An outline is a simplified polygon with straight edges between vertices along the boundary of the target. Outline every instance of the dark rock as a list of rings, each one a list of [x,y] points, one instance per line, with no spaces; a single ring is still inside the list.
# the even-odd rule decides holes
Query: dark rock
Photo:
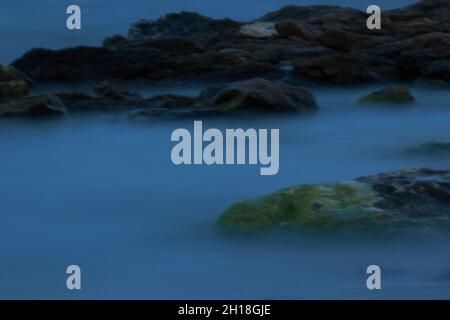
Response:
[[[285,79],[286,73],[277,66],[283,61],[292,61],[294,68],[294,80],[338,84],[350,84],[389,80],[413,80],[424,79],[436,82],[448,82],[448,62],[450,54],[450,9],[447,0],[424,0],[405,8],[383,11],[382,30],[367,30],[366,25],[367,14],[361,10],[331,6],[288,6],[266,15],[260,19],[245,24],[226,19],[220,20],[208,18],[195,13],[185,12],[167,15],[155,21],[142,20],[132,26],[128,38],[118,35],[105,39],[103,47],[78,47],[60,50],[33,49],[12,64],[34,80],[43,81],[117,80],[184,81],[236,81],[259,77],[275,80]]]
[[[99,83],[94,85],[94,89],[96,94],[98,98],[116,101],[119,102],[138,100],[142,100],[142,97],[138,94],[130,91],[123,86],[106,81]]]
[[[41,95],[37,96],[22,98],[5,103],[0,105],[0,117],[7,117],[30,118],[36,118],[59,117],[64,115],[66,109],[63,103],[56,97],[52,95]]]
[[[259,78],[232,83],[220,89],[216,88],[210,89],[200,95],[201,99],[207,99],[204,103],[210,107],[216,108],[227,112],[256,110],[264,112],[284,113],[285,112],[303,112],[317,110],[317,105],[314,96],[308,91],[299,87],[273,82],[260,78]]]
[[[16,81],[18,80],[27,82],[29,84],[33,83],[32,82],[26,75],[12,66],[8,65],[0,65],[0,82],[9,81]]]
[[[413,103],[415,100],[408,88],[400,87],[390,87],[377,91],[375,91],[364,97],[360,98],[358,102],[361,104],[398,104],[402,105],[409,104]]]
[[[319,30],[318,30],[307,24],[299,21],[291,20],[284,20],[277,23],[276,26],[279,36],[284,38],[297,37],[307,40],[313,40],[319,38],[320,36]]]
[[[29,94],[29,83],[23,80],[11,80],[9,81],[0,81],[0,99],[4,98],[19,97],[25,96]]]
[[[173,13],[164,16],[155,21],[142,20],[132,25],[129,31],[129,36],[131,40],[146,38],[170,38],[190,36],[194,35],[201,36],[216,36],[220,34],[236,32],[240,28],[240,23],[228,19],[218,20],[209,18],[193,12],[182,12],[180,13]]]
[[[336,53],[326,54],[316,57],[310,57],[308,56],[295,59],[292,61],[294,68],[294,76],[297,78],[318,82],[340,84],[348,84],[362,82],[379,81],[386,75],[393,72],[393,68],[390,61],[378,57],[360,53],[355,51],[346,53]]]
[[[103,42],[103,46],[108,47],[113,47],[126,44],[128,43],[128,41],[124,36],[120,35],[113,35],[115,36],[105,38]]]
[[[441,81],[445,82],[450,83],[450,59],[440,59],[442,60],[437,60],[431,63],[426,69],[423,76],[425,80],[437,81]]]
[[[83,112],[114,111],[129,110],[131,108],[151,106],[151,102],[147,101],[138,94],[130,91],[125,87],[121,85],[115,84],[106,81],[93,85],[96,96],[93,96],[83,92],[58,92],[54,94],[67,106],[69,111],[74,112]]]
[[[146,100],[149,107],[159,109],[159,108],[166,109],[183,108],[187,108],[192,106],[197,103],[197,98],[176,95],[170,94],[166,94],[164,95],[158,95]]]
[[[124,51],[108,48],[86,47],[85,46],[53,51],[46,49],[33,49],[12,64],[18,69],[24,72],[33,80],[47,81],[62,80],[68,81],[81,80],[104,80],[115,79],[158,78],[162,68],[167,68],[164,65],[166,59],[162,58],[159,51],[151,49],[128,50]]]

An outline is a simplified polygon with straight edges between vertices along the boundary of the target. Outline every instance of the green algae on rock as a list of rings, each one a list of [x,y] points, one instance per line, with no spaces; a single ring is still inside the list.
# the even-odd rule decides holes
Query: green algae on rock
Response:
[[[358,104],[394,104],[401,105],[410,104],[414,102],[415,100],[408,88],[400,87],[391,87],[376,91],[375,91],[359,99]]]
[[[217,223],[218,228],[227,232],[247,233],[257,231],[274,230],[313,231],[322,232],[333,231],[367,232],[379,230],[399,230],[420,229],[424,231],[435,226],[450,225],[450,171],[445,171],[426,169],[408,169],[361,178],[354,181],[335,184],[302,185],[290,187],[260,198],[237,203],[223,213]]]

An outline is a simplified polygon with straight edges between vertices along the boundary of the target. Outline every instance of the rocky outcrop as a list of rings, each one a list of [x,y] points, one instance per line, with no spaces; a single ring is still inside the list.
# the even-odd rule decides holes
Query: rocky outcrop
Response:
[[[52,95],[39,95],[30,97],[22,98],[5,103],[0,105],[0,118],[4,117],[25,118],[42,118],[59,117],[64,115],[66,110],[64,104],[56,97]]]
[[[359,99],[358,103],[363,105],[368,104],[377,104],[402,105],[414,103],[415,99],[408,88],[402,87],[391,87],[376,91],[375,91]]]
[[[151,106],[151,103],[147,101],[137,93],[131,91],[122,85],[110,82],[101,82],[99,83],[92,83],[95,95],[91,95],[87,93],[78,91],[64,91],[56,92],[55,96],[61,100],[67,108],[69,112],[84,112],[113,111],[128,111],[132,108],[138,108],[146,106]]]
[[[298,113],[311,112],[318,109],[317,103],[312,93],[300,87],[288,85],[281,83],[273,82],[260,78],[231,83],[225,86],[211,87],[204,90],[196,98],[173,95],[161,95],[145,100],[146,106],[145,108],[132,113],[131,118],[141,120],[164,116],[169,117],[189,117],[227,115],[247,113],[249,114],[256,113],[260,114],[267,113]]]
[[[81,80],[142,79],[154,81],[170,80],[233,81],[262,77],[269,79],[283,79],[290,76],[293,80],[337,84],[347,84],[391,80],[427,80],[448,84],[448,61],[450,57],[450,8],[447,0],[423,0],[405,8],[383,11],[382,30],[367,30],[366,25],[367,14],[360,10],[331,6],[288,6],[266,15],[260,19],[246,23],[208,18],[195,13],[170,14],[154,21],[142,20],[131,26],[128,36],[114,36],[105,40],[103,47],[78,47],[60,50],[33,49],[12,64],[34,80],[42,81]],[[291,61],[294,67],[293,73],[279,69],[281,61]]]
[[[450,171],[425,169],[408,169],[359,178],[351,182],[314,185],[301,185],[288,188],[264,197],[235,204],[222,215],[218,222],[218,227],[222,230],[230,232],[250,232],[268,230],[281,230],[305,233],[314,232],[370,233],[375,231],[399,233],[403,231],[426,232],[430,230],[450,227]]]
[[[174,13],[166,15],[154,21],[148,20],[141,20],[132,25],[129,30],[129,37],[131,40],[151,38],[153,39],[186,37],[195,36],[202,37],[223,36],[228,33],[236,32],[239,28],[241,24],[229,19],[217,20],[206,17],[194,12],[183,12],[179,13]]]

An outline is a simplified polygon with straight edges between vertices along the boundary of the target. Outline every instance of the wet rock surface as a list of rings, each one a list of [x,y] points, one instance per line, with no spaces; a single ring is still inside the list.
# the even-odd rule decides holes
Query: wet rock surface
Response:
[[[450,227],[450,171],[446,170],[418,169],[406,169],[397,171],[359,178],[353,181],[333,184],[301,185],[287,188],[267,196],[235,204],[220,216],[217,224],[220,229],[229,232],[251,232],[269,230],[281,230],[299,232],[321,232],[368,233],[376,231],[399,233],[406,231],[421,232]]]
[[[196,97],[188,97],[173,95],[161,95],[145,100],[148,107],[133,113],[132,118],[141,120],[147,118],[166,116],[191,117],[222,115],[262,113],[299,113],[312,112],[318,109],[317,103],[312,93],[300,87],[270,81],[260,78],[231,83],[227,85],[210,87],[204,90]]]
[[[0,118],[4,117],[17,118],[48,118],[64,116],[66,111],[64,104],[56,97],[52,95],[39,95],[35,96],[22,98],[5,103],[0,105]]]
[[[406,105],[414,103],[415,99],[408,88],[402,87],[389,87],[381,90],[375,91],[367,95],[360,98],[358,103],[362,105],[378,104],[397,105]]]
[[[169,14],[154,21],[142,20],[132,25],[127,36],[118,35],[105,39],[104,47],[77,47],[60,50],[34,49],[15,61],[12,65],[35,81],[105,80],[118,79],[143,79],[155,81],[171,79],[208,81],[215,80],[235,81],[258,77],[273,79],[293,78],[305,81],[336,84],[355,83],[389,80],[409,80],[424,79],[448,83],[450,51],[450,3],[446,0],[424,0],[407,7],[383,12],[382,30],[367,30],[366,25],[367,13],[355,9],[330,6],[288,6],[267,14],[256,21],[246,22],[213,19],[189,12]],[[287,73],[278,67],[279,63],[286,60],[294,63],[294,72]]]

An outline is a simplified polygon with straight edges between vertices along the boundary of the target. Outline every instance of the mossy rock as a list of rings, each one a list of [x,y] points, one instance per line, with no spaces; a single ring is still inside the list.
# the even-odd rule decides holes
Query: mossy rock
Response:
[[[450,226],[450,171],[443,171],[427,169],[407,169],[398,171],[360,178],[351,182],[331,184],[303,185],[290,187],[260,198],[241,202],[234,205],[224,212],[217,222],[217,226],[220,230],[231,233],[247,233],[272,230],[285,230],[305,233],[312,232],[326,232],[363,233],[391,231],[398,232],[412,230],[426,231],[433,227]]]
[[[404,105],[414,103],[415,99],[408,88],[400,87],[391,87],[387,88],[377,91],[375,91],[359,99],[358,104],[385,104]]]
[[[305,227],[311,229],[333,229],[340,226],[346,228],[359,229],[375,223],[384,217],[384,212],[374,207],[378,197],[365,184],[355,182],[346,184],[310,185],[304,185],[288,188],[267,196],[254,200],[245,201],[234,205],[225,212],[218,221],[218,226],[223,230],[236,232],[265,230],[274,228],[281,229],[296,229]]]

